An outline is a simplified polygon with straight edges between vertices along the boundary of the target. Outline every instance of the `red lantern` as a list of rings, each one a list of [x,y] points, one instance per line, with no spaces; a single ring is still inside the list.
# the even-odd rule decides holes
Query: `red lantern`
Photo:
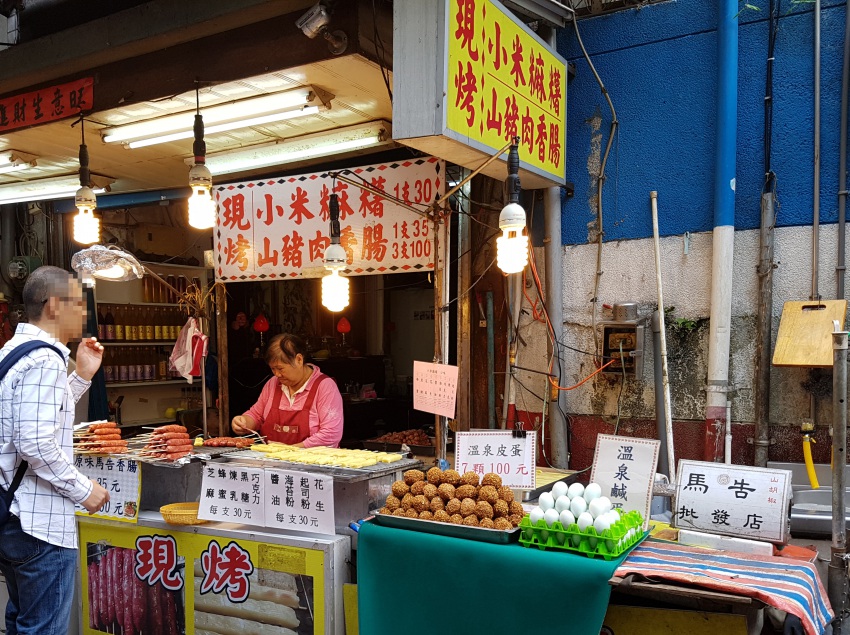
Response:
[[[264,344],[263,339],[263,334],[268,331],[270,327],[267,319],[261,311],[255,319],[253,323],[252,327],[254,331],[260,333],[260,344],[261,348]]]
[[[351,326],[347,318],[343,317],[337,322],[337,330],[342,336],[342,343],[344,347],[346,343],[345,335],[351,331]]]

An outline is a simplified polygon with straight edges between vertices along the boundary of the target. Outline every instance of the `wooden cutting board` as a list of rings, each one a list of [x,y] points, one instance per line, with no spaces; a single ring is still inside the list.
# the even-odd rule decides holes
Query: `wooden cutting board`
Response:
[[[805,367],[833,367],[832,333],[834,329],[833,321],[837,320],[843,331],[847,309],[847,300],[822,300],[818,301],[789,301],[784,303],[773,359],[773,365],[778,366]]]

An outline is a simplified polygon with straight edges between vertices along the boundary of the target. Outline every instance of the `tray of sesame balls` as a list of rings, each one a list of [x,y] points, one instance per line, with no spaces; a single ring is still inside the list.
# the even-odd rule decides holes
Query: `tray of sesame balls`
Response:
[[[480,477],[476,472],[467,472],[462,475],[454,470],[441,470],[435,467],[425,473],[415,469],[404,472],[403,480],[392,483],[392,493],[388,496],[384,506],[375,511],[375,522],[382,525],[434,534],[494,543],[509,543],[518,541],[520,531],[518,526],[525,514],[521,504],[515,500],[512,489],[502,486],[501,477],[491,472]]]

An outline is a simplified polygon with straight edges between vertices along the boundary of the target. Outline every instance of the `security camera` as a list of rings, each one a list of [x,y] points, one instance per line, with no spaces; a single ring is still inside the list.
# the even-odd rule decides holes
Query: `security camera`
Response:
[[[330,17],[325,6],[318,2],[296,21],[296,27],[300,29],[307,37],[312,39],[320,35],[326,29],[330,22]]]

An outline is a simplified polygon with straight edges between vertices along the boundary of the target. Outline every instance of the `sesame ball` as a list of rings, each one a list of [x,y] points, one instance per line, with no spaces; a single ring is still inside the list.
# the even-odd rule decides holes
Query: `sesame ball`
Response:
[[[509,530],[513,528],[513,526],[510,521],[505,517],[495,519],[494,524],[494,529],[505,530]]]
[[[508,519],[511,523],[513,527],[518,527],[521,522],[524,516],[525,515],[519,514],[512,514],[508,516]]]
[[[445,504],[442,498],[438,496],[431,497],[430,506],[431,511],[435,513],[445,509]]]
[[[465,517],[471,515],[475,514],[476,508],[476,502],[471,499],[467,498],[462,500],[461,505],[460,511],[461,515]]]
[[[416,482],[425,480],[425,474],[419,470],[414,469],[404,472],[404,481],[407,485],[411,485]]]
[[[415,510],[411,508],[406,511],[405,514],[408,518],[414,518],[418,519],[419,515]]]
[[[413,503],[415,497],[409,493],[404,495],[400,502],[401,502],[401,507],[406,511],[412,507]]]
[[[453,485],[459,485],[461,478],[460,474],[456,471],[450,469],[443,472],[441,476],[441,482]]]
[[[415,496],[421,495],[424,493],[424,489],[427,484],[423,481],[415,481],[410,486],[410,492]]]
[[[474,498],[476,495],[476,490],[475,486],[465,484],[456,488],[455,495],[458,498],[462,500],[465,498]]]
[[[495,486],[487,485],[481,487],[478,496],[479,500],[483,500],[493,505],[499,498],[498,492]]]
[[[461,509],[461,501],[456,498],[451,498],[446,504],[445,508],[447,512],[451,515],[459,513]]]
[[[433,515],[431,511],[429,510],[425,510],[421,512],[420,511],[419,517],[420,519],[425,520],[431,520],[433,519]]]
[[[459,514],[454,514],[450,516],[450,522],[453,524],[462,524],[463,522],[463,518],[464,517]]]
[[[444,523],[450,522],[450,515],[446,511],[441,509],[433,513],[433,520],[440,522],[446,522]]]
[[[517,514],[520,515],[524,515],[525,511],[521,503],[517,501],[513,501],[509,503],[509,510],[511,515]]]
[[[500,498],[506,502],[509,503],[513,502],[515,499],[513,491],[511,488],[504,486],[498,488],[498,493]]]
[[[479,521],[477,517],[473,514],[464,518],[462,522],[463,525],[477,527],[479,526]]]
[[[482,486],[492,486],[498,488],[502,486],[502,480],[500,476],[494,473],[488,473],[483,476],[481,483]]]
[[[455,488],[453,485],[446,483],[439,485],[438,491],[438,495],[442,498],[447,501],[455,497]]]
[[[510,512],[508,503],[500,499],[495,502],[493,506],[494,514],[497,518],[498,517],[508,516]]]
[[[399,508],[401,503],[397,497],[391,495],[387,497],[385,507],[391,511]]]
[[[482,518],[480,521],[479,526],[483,528],[493,529],[495,525],[493,520],[489,518]]]
[[[377,513],[387,515],[391,514],[390,510],[386,507],[381,507],[377,512]]]
[[[405,517],[406,515],[406,511],[400,507],[399,508],[393,511],[392,514],[394,516],[398,516]]]
[[[442,474],[442,470],[436,467],[433,467],[427,471],[427,479],[429,483],[434,485],[438,485],[443,481],[441,480]]]
[[[493,518],[494,513],[494,509],[490,504],[485,501],[479,501],[475,507],[475,513],[478,518]]]
[[[430,509],[430,501],[423,495],[419,495],[414,497],[412,505],[412,508],[419,513]]]
[[[429,483],[424,485],[422,493],[428,498],[431,499],[438,495],[438,490],[436,486]]]
[[[475,486],[479,486],[479,477],[477,473],[472,471],[468,471],[462,475],[461,480],[464,484]]]
[[[397,481],[392,484],[391,490],[393,495],[400,499],[406,495],[409,491],[409,486],[402,481]]]

